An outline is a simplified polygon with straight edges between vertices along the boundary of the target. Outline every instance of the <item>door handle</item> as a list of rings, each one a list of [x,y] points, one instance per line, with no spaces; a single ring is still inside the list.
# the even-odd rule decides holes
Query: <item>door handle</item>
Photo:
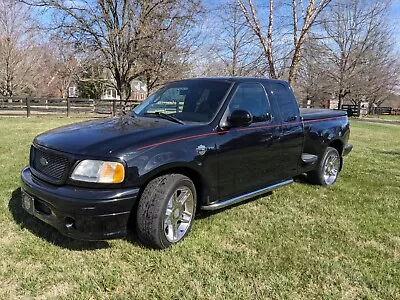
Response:
[[[297,120],[297,116],[293,116],[288,118],[284,121],[287,122],[296,121]]]

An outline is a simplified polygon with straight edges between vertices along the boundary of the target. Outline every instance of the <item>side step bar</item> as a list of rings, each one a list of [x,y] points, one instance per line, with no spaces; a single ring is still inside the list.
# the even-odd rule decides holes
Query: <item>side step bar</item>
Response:
[[[215,202],[211,204],[207,205],[201,206],[201,209],[206,210],[215,210],[223,208],[243,201],[251,198],[265,193],[273,190],[279,187],[289,184],[293,182],[293,178],[267,187],[248,193],[234,198],[219,202]]]

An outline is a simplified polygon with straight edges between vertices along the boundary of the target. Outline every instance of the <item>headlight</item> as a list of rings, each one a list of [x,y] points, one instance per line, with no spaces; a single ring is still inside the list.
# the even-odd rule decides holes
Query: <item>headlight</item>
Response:
[[[125,171],[124,166],[120,163],[116,162],[112,162],[93,160],[83,160],[76,166],[71,176],[71,179],[79,181],[98,183],[121,183],[124,179],[125,175]]]

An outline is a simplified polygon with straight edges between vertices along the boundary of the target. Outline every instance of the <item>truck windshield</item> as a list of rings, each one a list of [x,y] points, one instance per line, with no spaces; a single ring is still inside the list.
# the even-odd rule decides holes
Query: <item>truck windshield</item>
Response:
[[[151,95],[139,105],[133,109],[133,114],[143,117],[163,117],[167,119],[165,115],[171,116],[170,120],[174,119],[185,122],[209,122],[216,114],[224,98],[228,92],[232,84],[226,81],[206,80],[184,80],[167,84]]]

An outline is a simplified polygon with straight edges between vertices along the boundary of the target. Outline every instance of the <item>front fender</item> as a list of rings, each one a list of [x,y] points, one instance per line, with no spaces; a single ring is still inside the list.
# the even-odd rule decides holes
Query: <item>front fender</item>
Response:
[[[194,174],[201,179],[204,184],[208,184],[205,174],[204,157],[199,155],[193,147],[176,147],[176,145],[163,145],[165,146],[151,148],[142,152],[127,162],[128,166],[128,184],[132,186],[143,186],[150,180],[162,174],[170,172],[177,172],[181,170],[181,173],[186,171]]]

